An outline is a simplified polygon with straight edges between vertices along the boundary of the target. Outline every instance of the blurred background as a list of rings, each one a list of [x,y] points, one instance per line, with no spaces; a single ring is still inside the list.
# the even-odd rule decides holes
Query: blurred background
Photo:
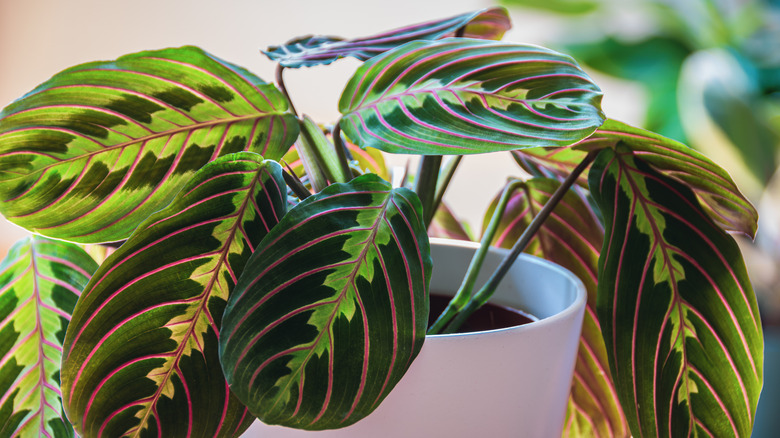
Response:
[[[741,241],[750,275],[759,298],[766,338],[765,384],[753,437],[774,437],[780,429],[780,304],[780,177],[777,172],[780,139],[780,0],[505,0],[502,4],[510,9],[514,26],[504,39],[548,46],[577,57],[605,92],[604,109],[609,117],[656,131],[700,150],[728,170],[761,214],[756,242]],[[488,0],[394,0],[390,2],[347,0],[316,1],[312,0],[225,0],[219,3],[200,0],[138,0],[120,3],[97,0],[28,0],[21,2],[0,1],[0,106],[5,106],[61,70],[78,63],[113,59],[130,52],[189,44],[200,46],[223,59],[244,66],[269,82],[274,78],[274,65],[258,51],[300,35],[319,34],[353,37],[496,5]],[[509,156],[465,157],[446,199],[455,214],[479,230],[485,206],[517,167]],[[297,108],[320,123],[336,121],[338,95],[359,62],[347,58],[326,67],[286,71],[285,80]],[[4,221],[0,221],[0,258],[25,232]],[[387,157],[390,165],[406,165],[406,157]]]

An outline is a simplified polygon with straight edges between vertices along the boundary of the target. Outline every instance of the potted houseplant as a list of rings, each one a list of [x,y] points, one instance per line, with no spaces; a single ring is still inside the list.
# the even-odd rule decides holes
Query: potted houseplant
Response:
[[[136,53],[111,61],[84,64],[65,70],[4,109],[0,116],[0,210],[7,219],[42,236],[17,247],[2,264],[2,431],[12,435],[32,430],[88,436],[140,435],[239,435],[259,414],[265,421],[312,429],[340,427],[365,418],[399,381],[425,342],[430,264],[426,232],[456,161],[442,167],[441,156],[514,150],[521,165],[539,178],[510,183],[497,203],[485,241],[508,242],[519,229],[525,230],[483,291],[459,293],[431,330],[451,330],[484,302],[517,254],[527,248],[569,267],[584,279],[590,295],[566,426],[567,434],[607,429],[619,434],[666,435],[685,433],[749,435],[762,381],[762,336],[755,299],[737,246],[727,232],[755,233],[756,214],[725,171],[700,154],[666,138],[603,117],[599,89],[571,58],[540,47],[497,42],[508,25],[507,13],[499,7],[353,40],[325,37],[303,37],[266,52],[280,64],[276,86],[194,47]],[[327,134],[311,120],[294,112],[283,83],[283,69],[329,63],[348,55],[365,61],[346,86],[339,104],[343,116]],[[393,187],[375,175],[350,165],[345,137],[360,147],[423,155],[414,190]],[[277,163],[294,143],[308,175],[302,182]],[[76,244],[95,244],[119,248],[97,266]],[[477,272],[485,247],[474,260]]]

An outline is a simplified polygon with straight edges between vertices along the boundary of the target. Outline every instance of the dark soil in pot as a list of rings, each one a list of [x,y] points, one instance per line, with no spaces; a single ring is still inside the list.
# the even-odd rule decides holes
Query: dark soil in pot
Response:
[[[526,324],[534,321],[538,319],[519,310],[510,307],[487,303],[471,315],[456,333],[466,333],[506,328]],[[433,323],[438,316],[442,313],[451,298],[446,296],[435,294],[431,294],[430,299],[430,313],[429,326]]]

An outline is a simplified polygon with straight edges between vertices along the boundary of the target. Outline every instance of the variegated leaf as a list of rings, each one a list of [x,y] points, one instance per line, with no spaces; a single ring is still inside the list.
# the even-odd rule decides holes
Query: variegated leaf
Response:
[[[363,149],[350,142],[344,142],[351,156],[352,162],[360,169],[362,174],[369,173],[373,173],[385,180],[390,180],[390,174],[387,168],[384,157],[381,151],[374,149]]]
[[[262,153],[268,158],[279,159],[296,138],[298,126],[294,116],[287,112],[288,102],[278,90],[241,68],[222,61],[194,46],[126,55],[114,61],[86,63],[61,72],[0,112],[0,212],[12,222],[40,234],[82,243],[125,240],[141,221],[167,204],[178,191],[203,165],[221,155],[246,150]]]
[[[446,203],[442,202],[439,206],[428,229],[428,236],[433,237],[448,238],[458,240],[473,241],[474,239],[470,236],[467,224],[457,219],[452,211]]]
[[[71,437],[75,434],[63,412],[60,387],[60,363],[63,340],[75,303],[98,265],[80,248],[74,244],[37,237],[28,237],[16,244],[0,265],[0,437]]]
[[[604,120],[600,107],[601,91],[570,57],[540,47],[474,39],[450,38],[439,41],[416,41],[387,52],[368,61],[359,68],[346,87],[339,102],[339,109],[343,115],[340,123],[345,134],[361,147],[371,146],[387,152],[432,155],[481,153],[541,146],[563,146],[577,142],[594,132]]]
[[[597,267],[600,248],[603,237],[603,229],[587,202],[572,190],[566,194],[539,231],[529,246],[527,252],[545,258],[561,265],[573,272],[582,280],[588,293],[588,298],[567,412],[563,433],[564,437],[626,437],[630,433],[611,378],[601,329],[596,315]],[[534,217],[548,201],[553,192],[560,186],[560,182],[552,179],[533,179],[527,181],[524,188],[515,192],[508,203],[493,244],[510,249]],[[485,224],[492,214],[498,201],[497,197],[488,209]]]
[[[428,288],[431,266],[428,241],[422,221],[422,206],[415,194],[407,189],[395,189],[374,175],[363,175],[345,184],[336,184],[305,200],[291,210],[263,241],[251,258],[226,308],[220,340],[220,350],[224,373],[235,394],[264,422],[306,429],[338,428],[352,424],[372,412],[402,377],[422,346],[428,319]]]
[[[341,58],[350,57],[363,61],[413,40],[430,40],[453,36],[463,27],[463,37],[492,39],[499,40],[511,26],[507,10],[501,7],[496,7],[462,14],[454,17],[417,24],[371,36],[347,40],[338,37],[326,36],[306,36],[294,39],[280,46],[272,46],[262,52],[270,59],[276,61],[283,67],[297,68],[331,63]]]
[[[750,436],[763,377],[763,341],[758,309],[739,249],[734,239],[718,227],[706,213],[689,187],[656,171],[644,161],[645,154],[632,152],[632,148],[619,143],[615,149],[601,151],[590,172],[589,185],[606,221],[606,237],[599,262],[598,311],[614,380],[634,436],[672,437],[689,436]]]
[[[590,138],[579,146],[586,149],[594,145],[603,147],[603,140],[621,141],[633,150],[635,154],[667,176],[671,176],[692,188],[708,215],[726,231],[737,231],[754,238],[757,230],[758,215],[756,210],[740,191],[726,170],[722,168],[700,153],[683,144],[651,132],[629,126],[613,120],[607,120],[603,126]]]
[[[90,282],[76,308],[66,339],[62,374],[64,407],[76,430],[84,436],[153,436],[157,437],[192,436],[238,436],[253,420],[244,407],[230,392],[219,365],[217,339],[226,302],[252,251],[267,232],[285,212],[286,200],[280,166],[253,153],[243,152],[222,157],[202,168],[165,209],[151,216],[101,267]]]

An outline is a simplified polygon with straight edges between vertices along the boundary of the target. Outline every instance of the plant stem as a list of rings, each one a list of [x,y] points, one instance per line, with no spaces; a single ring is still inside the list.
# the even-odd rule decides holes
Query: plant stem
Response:
[[[332,131],[332,137],[335,147],[336,152],[338,159],[339,165],[343,174],[348,176],[352,176],[352,171],[349,165],[349,161],[347,155],[347,149],[341,136],[341,130],[340,125],[341,119],[335,125]]]
[[[461,154],[453,157],[445,163],[442,170],[437,183],[435,199],[432,207],[434,212],[437,211],[442,201],[444,195],[453,177],[455,172],[463,157]]]
[[[505,187],[493,213],[489,224],[485,231],[481,240],[480,246],[473,256],[463,281],[459,289],[442,313],[428,330],[428,334],[436,334],[446,327],[456,314],[461,311],[469,301],[475,283],[482,266],[490,244],[493,240],[512,194],[518,187],[522,186],[526,183],[521,180],[513,180]]]
[[[439,155],[422,156],[415,182],[415,191],[422,203],[423,209],[424,224],[428,229],[435,213],[434,205],[436,196],[436,190],[442,159]]]
[[[283,72],[285,68],[278,63],[275,73],[276,79],[277,85],[278,83],[280,89],[287,99],[290,107],[291,111],[297,118],[298,114],[285,85],[283,77]]]
[[[452,321],[443,332],[452,333],[458,329],[474,311],[487,302],[516,259],[526,248],[546,220],[583,171],[590,165],[599,151],[591,151],[567,177],[552,195],[538,214],[516,242],[511,251],[503,260],[482,288],[477,292],[463,309]]]

